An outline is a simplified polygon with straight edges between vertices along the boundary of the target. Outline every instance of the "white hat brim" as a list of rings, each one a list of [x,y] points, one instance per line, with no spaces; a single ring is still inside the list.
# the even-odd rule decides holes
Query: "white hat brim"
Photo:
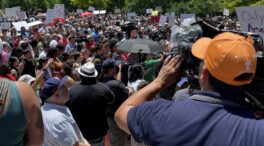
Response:
[[[81,67],[79,67],[78,70],[78,72],[81,76],[89,78],[93,78],[97,77],[98,73],[96,69],[95,70],[94,75],[90,76],[87,75],[82,73],[81,71]]]

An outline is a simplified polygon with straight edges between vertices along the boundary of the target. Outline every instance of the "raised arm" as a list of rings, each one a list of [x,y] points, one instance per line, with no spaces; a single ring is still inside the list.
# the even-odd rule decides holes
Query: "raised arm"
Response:
[[[148,85],[131,96],[121,105],[115,114],[115,120],[118,125],[120,128],[128,133],[130,133],[127,122],[127,116],[130,109],[141,104],[146,101],[154,98],[156,94],[157,94],[163,89],[167,87],[176,81],[179,76],[179,70],[182,60],[182,58],[178,57],[168,57],[164,62],[163,66],[159,73],[158,77],[152,82]]]

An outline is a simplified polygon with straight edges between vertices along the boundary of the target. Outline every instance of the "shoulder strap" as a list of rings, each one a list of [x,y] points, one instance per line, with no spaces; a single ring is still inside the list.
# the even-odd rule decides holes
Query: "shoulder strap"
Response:
[[[1,79],[0,80],[0,113],[1,113],[6,102],[7,95],[8,97],[9,95],[10,90],[9,85],[10,81],[7,79],[3,79],[5,78]]]

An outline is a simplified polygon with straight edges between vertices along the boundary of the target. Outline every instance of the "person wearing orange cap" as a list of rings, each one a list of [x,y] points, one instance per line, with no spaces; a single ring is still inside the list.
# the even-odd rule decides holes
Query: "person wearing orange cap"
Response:
[[[174,82],[180,76],[179,71],[182,62],[182,58],[178,56],[174,57],[169,57],[165,60],[157,78],[147,86],[131,96],[121,105],[115,114],[115,119],[120,128],[130,134],[139,142],[144,142],[152,146],[197,145],[226,145],[224,146],[233,145],[237,146],[244,145],[263,145],[264,128],[264,124],[263,120],[259,120],[247,109],[238,102],[242,92],[242,87],[252,82],[254,76],[256,71],[257,59],[256,52],[253,46],[253,41],[250,37],[246,37],[231,33],[222,33],[212,39],[200,38],[192,47],[192,54],[204,61],[200,67],[199,76],[199,83],[201,88],[200,92],[183,101],[169,101],[162,99],[147,101],[152,99],[162,90]]]

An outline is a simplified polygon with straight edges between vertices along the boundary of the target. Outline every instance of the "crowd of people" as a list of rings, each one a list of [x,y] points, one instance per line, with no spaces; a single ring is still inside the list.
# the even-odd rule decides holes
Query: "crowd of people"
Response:
[[[185,51],[181,51],[179,42],[173,42],[173,30],[182,28],[178,27],[171,28],[167,23],[164,27],[152,22],[150,17],[142,16],[129,19],[122,15],[94,15],[83,17],[75,13],[67,13],[64,19],[57,19],[50,23],[46,23],[44,19],[42,24],[27,28],[23,27],[18,32],[13,25],[9,30],[1,30],[0,37],[0,85],[0,142],[2,146],[15,145],[75,146],[105,146],[107,142],[111,146],[145,146],[208,145],[262,145],[263,120],[255,116],[255,112],[244,107],[239,101],[244,97],[242,87],[252,82],[256,71],[257,63],[257,55],[254,45],[254,40],[249,36],[243,36],[229,32],[221,33],[217,35],[204,29],[197,34],[190,34],[191,38],[186,38],[191,45],[185,45]],[[119,49],[119,45],[131,39],[139,39],[156,41],[161,44],[163,51],[146,53],[133,53]],[[189,88],[191,84],[187,79],[190,71],[196,71],[197,82],[195,91]],[[225,18],[218,22],[214,22],[218,28],[231,29],[231,20]],[[186,59],[190,54],[193,58],[191,63]],[[176,20],[175,25],[181,26],[180,21]],[[214,36],[209,38],[203,36]]]

